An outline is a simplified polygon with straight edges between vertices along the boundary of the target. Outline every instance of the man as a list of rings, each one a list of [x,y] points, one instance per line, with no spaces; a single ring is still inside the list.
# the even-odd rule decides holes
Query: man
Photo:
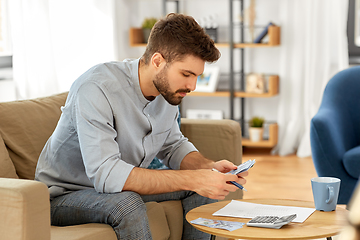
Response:
[[[244,185],[246,173],[238,176],[222,174],[237,167],[227,160],[215,162],[204,158],[196,149],[181,133],[177,124],[178,110],[177,106],[185,95],[195,89],[197,78],[203,71],[205,62],[213,62],[219,59],[220,54],[214,43],[192,17],[176,14],[169,14],[166,18],[161,20],[154,26],[145,52],[141,59],[100,64],[88,70],[73,83],[56,129],[46,144],[39,158],[36,174],[36,179],[48,185],[51,198],[51,217],[53,225],[68,225],[95,222],[111,224],[119,239],[151,239],[144,202],[181,199],[185,213],[195,207],[212,202],[216,199],[223,199],[230,192],[237,191],[236,187],[228,182],[234,181]],[[203,239],[209,236],[196,230],[184,220],[183,239]],[[146,168],[155,156],[162,160],[171,170],[151,170]],[[221,172],[211,171],[212,167]]]

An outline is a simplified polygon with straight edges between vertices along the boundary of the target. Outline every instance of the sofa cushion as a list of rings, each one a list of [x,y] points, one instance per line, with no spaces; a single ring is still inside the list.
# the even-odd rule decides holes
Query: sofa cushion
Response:
[[[0,177],[3,178],[18,178],[13,163],[10,158],[7,150],[2,138],[0,137]]]
[[[165,210],[160,203],[154,202],[149,202],[145,203],[147,210],[147,214],[149,221],[149,225],[153,239],[165,240],[169,239],[170,235],[170,231]],[[180,201],[177,202],[181,203]]]
[[[175,240],[180,239],[182,238],[183,222],[184,221],[183,214],[183,210],[182,203],[183,202],[179,201],[174,200],[176,201],[164,201],[159,203],[162,207],[164,209],[168,225],[170,232],[170,236],[167,240]]]
[[[349,175],[357,179],[359,178],[360,174],[360,146],[358,146],[349,150],[344,154],[343,161],[344,166]]]
[[[55,226],[51,226],[51,240],[100,240],[98,239],[105,240],[118,240],[115,233],[111,226],[106,224],[90,223],[91,224],[86,224],[70,226],[60,227]]]
[[[44,98],[28,100],[0,103],[0,133],[7,148],[10,157],[15,167],[17,175],[21,178],[28,179],[34,179],[35,170],[38,158],[44,145],[54,130],[59,119],[61,112],[60,107],[64,105],[67,95],[67,93],[60,94]]]

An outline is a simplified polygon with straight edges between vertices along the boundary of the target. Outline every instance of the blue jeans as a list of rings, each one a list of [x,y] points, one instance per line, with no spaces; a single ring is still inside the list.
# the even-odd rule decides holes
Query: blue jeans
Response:
[[[197,230],[190,225],[185,219],[186,213],[192,209],[199,206],[210,203],[215,202],[214,200],[203,197],[193,192],[185,191],[154,195],[141,196],[134,192],[127,191],[109,194],[105,193],[98,193],[93,189],[86,189],[72,192],[55,198],[51,201],[51,224],[57,226],[64,226],[91,223],[102,223],[109,224],[114,230],[118,239],[152,239],[147,216],[145,202],[154,201],[158,202],[172,200],[181,200],[184,212],[183,239],[209,239],[210,235]]]

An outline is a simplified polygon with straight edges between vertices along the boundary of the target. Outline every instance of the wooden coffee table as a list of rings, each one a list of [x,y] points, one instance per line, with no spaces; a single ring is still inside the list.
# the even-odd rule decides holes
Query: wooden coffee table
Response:
[[[331,237],[338,234],[347,222],[347,213],[348,211],[341,207],[337,207],[336,211],[328,212],[316,211],[303,223],[291,223],[282,227],[281,229],[272,229],[253,227],[248,227],[245,225],[241,228],[230,232],[226,230],[216,229],[198,225],[192,224],[195,228],[212,235],[219,236],[231,239],[309,239],[324,238],[331,239]],[[204,205],[189,211],[186,216],[187,221],[189,222],[198,218],[203,218],[230,221],[236,221],[246,223],[251,219],[240,218],[212,216],[213,213],[227,205],[231,201],[220,201],[220,202]],[[266,199],[250,199],[248,200],[239,200],[241,201],[261,204],[291,206],[315,208],[313,202],[294,200]]]

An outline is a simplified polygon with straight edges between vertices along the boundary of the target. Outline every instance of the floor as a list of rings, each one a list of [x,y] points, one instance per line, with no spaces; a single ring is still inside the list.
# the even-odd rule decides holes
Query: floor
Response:
[[[246,178],[247,182],[244,186],[248,191],[244,193],[244,199],[263,198],[271,198],[292,199],[308,201],[313,201],[313,198],[310,179],[317,176],[311,157],[304,158],[300,158],[295,155],[284,156],[272,155],[270,154],[269,150],[253,149],[244,149],[243,158],[243,162],[254,158],[256,161],[255,165],[249,171],[249,176]],[[331,239],[336,240],[338,236],[335,236]],[[223,240],[223,238],[215,238],[218,240]]]
[[[249,174],[245,187],[249,191],[244,193],[244,199],[259,198],[272,198],[293,199],[309,201],[313,201],[311,185],[311,178],[316,177],[317,176],[311,157],[303,158],[299,158],[295,155],[285,156],[272,155],[267,152],[258,152],[244,149],[243,160],[244,161],[255,158],[256,162],[252,169],[249,170]]]

